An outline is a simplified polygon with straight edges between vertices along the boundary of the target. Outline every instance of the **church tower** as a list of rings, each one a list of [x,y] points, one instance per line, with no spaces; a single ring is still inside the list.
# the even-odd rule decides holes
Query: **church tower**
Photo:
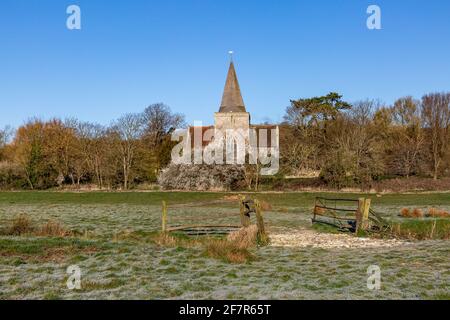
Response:
[[[221,130],[225,135],[226,130],[235,129],[241,129],[248,133],[250,126],[250,114],[246,111],[236,73],[233,61],[231,61],[227,77],[219,112],[215,113],[215,130]]]

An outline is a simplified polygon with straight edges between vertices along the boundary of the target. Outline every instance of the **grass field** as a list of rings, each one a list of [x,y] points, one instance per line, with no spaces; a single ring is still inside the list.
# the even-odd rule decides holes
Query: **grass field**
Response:
[[[245,263],[231,263],[208,256],[202,246],[166,246],[153,239],[160,228],[161,200],[169,202],[169,220],[189,216],[217,222],[238,222],[238,204],[233,202],[182,208],[181,204],[223,199],[232,195],[217,193],[175,193],[153,192],[106,193],[0,192],[0,228],[6,228],[16,216],[26,213],[37,225],[52,220],[59,221],[76,236],[62,238],[27,236],[0,236],[0,299],[243,299],[450,299],[450,242],[446,240],[428,240],[362,248],[352,247],[291,246],[273,245],[252,250],[252,259]],[[253,195],[271,204],[273,208],[264,214],[271,233],[308,232],[315,235],[310,220],[315,193],[271,193]],[[426,208],[434,207],[450,211],[450,193],[431,193],[427,194],[392,194],[379,196],[371,195],[373,207],[395,221],[400,220],[397,216],[403,207]],[[82,272],[82,290],[69,290],[66,285],[68,275],[65,270],[71,265],[78,265]],[[381,290],[372,291],[367,288],[367,269],[371,264],[381,267],[382,285]],[[359,198],[357,194],[327,194],[328,197]],[[236,211],[236,218],[227,216]]]

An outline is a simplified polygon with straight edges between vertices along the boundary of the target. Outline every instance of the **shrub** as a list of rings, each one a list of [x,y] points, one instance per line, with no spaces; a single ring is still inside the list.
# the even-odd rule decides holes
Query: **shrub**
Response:
[[[214,239],[207,242],[205,247],[205,251],[208,256],[213,258],[220,259],[226,262],[231,263],[245,263],[253,259],[253,255],[249,252],[247,248],[242,247],[238,242],[234,241],[220,240]]]
[[[19,165],[6,161],[2,161],[0,164],[0,189],[22,188],[25,183],[23,172]]]
[[[400,214],[401,216],[407,218],[405,217],[409,217],[411,216],[410,209],[408,208],[402,208]]]
[[[227,191],[240,189],[245,183],[245,171],[244,166],[230,165],[179,165],[171,164],[159,175],[158,182],[163,189],[168,190],[182,190],[205,191]]]
[[[245,249],[256,245],[257,243],[257,238],[258,230],[256,225],[252,225],[246,228],[242,228],[237,231],[231,233],[227,236],[227,240],[236,244],[236,246],[241,248],[245,248]]]
[[[56,221],[50,221],[43,225],[39,227],[35,226],[31,218],[26,214],[21,214],[15,217],[8,228],[1,233],[4,235],[13,236],[17,236],[30,235],[42,237],[68,237],[73,235],[73,232],[69,231],[60,223]]]
[[[15,236],[19,236],[32,233],[35,229],[32,222],[31,218],[26,214],[21,214],[14,218],[11,225],[6,231],[6,235]]]
[[[66,237],[71,235],[72,233],[65,228],[62,224],[56,221],[49,221],[44,225],[39,228],[38,229],[34,234],[37,236],[48,237]]]
[[[408,208],[403,208],[401,211],[400,216],[406,218],[420,218],[424,217],[423,211],[421,209],[417,208],[411,210]]]
[[[331,163],[323,168],[320,174],[320,179],[324,181],[328,185],[335,188],[340,189],[344,187],[348,186],[349,183],[346,170],[342,164],[338,162],[333,162],[335,163]]]
[[[431,208],[428,210],[428,214],[427,212],[426,217],[444,218],[448,218],[450,217],[450,213],[446,211],[437,209],[435,208]]]
[[[421,218],[425,217],[432,218],[448,218],[450,217],[450,213],[444,210],[442,210],[434,208],[430,208],[426,214],[424,214],[422,210],[418,208],[413,209],[412,211],[408,208],[403,208],[401,211],[400,216],[406,218]]]
[[[422,210],[417,208],[415,208],[412,213],[412,216],[415,218],[422,218],[424,215]]]

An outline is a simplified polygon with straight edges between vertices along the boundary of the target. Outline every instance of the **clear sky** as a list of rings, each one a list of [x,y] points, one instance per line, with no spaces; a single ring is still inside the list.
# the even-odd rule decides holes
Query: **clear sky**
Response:
[[[197,119],[212,124],[214,112],[218,111],[229,62],[228,51],[234,49],[236,67],[244,99],[254,123],[265,121],[280,121],[291,99],[321,95],[334,91],[341,93],[349,101],[376,97],[390,104],[399,96],[410,95],[420,98],[425,92],[450,91],[450,1],[444,0],[242,0],[1,0],[0,5],[0,125],[18,126],[31,117],[72,117],[107,124],[124,113],[141,111],[151,103],[164,102],[177,112],[184,113],[190,123]],[[71,31],[66,28],[66,8],[72,4],[80,5],[82,14],[82,29]],[[382,12],[382,30],[367,30],[367,7],[371,4],[380,5]]]

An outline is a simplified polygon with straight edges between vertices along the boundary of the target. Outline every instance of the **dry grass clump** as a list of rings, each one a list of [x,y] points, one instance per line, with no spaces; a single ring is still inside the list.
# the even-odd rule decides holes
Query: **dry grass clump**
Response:
[[[403,217],[409,217],[411,216],[410,209],[408,208],[402,208],[400,212],[400,215]]]
[[[38,228],[34,233],[34,235],[42,237],[61,237],[59,238],[67,237],[72,235],[72,232],[67,230],[60,222],[56,221],[48,221],[46,224]]]
[[[226,262],[231,263],[245,263],[249,261],[253,260],[253,256],[248,249],[243,247],[240,243],[233,241],[223,240],[217,239],[213,239],[207,242],[205,246],[205,251],[208,256],[213,258],[220,259]]]
[[[28,214],[21,214],[16,217],[12,221],[10,226],[5,229],[1,234],[8,236],[16,236],[31,235],[41,237],[67,237],[72,236],[72,232],[67,230],[60,222],[56,221],[50,221],[45,224],[41,226],[35,226],[35,224]]]
[[[446,211],[437,209],[435,208],[430,208],[427,213],[426,216],[426,217],[443,218],[450,218],[450,213]]]
[[[160,233],[158,234],[152,238],[155,243],[160,246],[175,247],[178,245],[178,242],[176,238],[167,233]]]
[[[35,229],[33,226],[33,222],[30,217],[26,214],[21,214],[16,217],[13,220],[10,226],[11,227],[8,227],[4,233],[6,235],[15,236],[19,236],[32,233]]]
[[[186,237],[176,236],[173,235],[169,233],[157,233],[151,236],[151,241],[152,241],[159,246],[165,247],[169,247],[176,248],[174,247],[190,248],[198,246],[201,242],[200,240]]]
[[[413,217],[418,218],[420,218],[424,216],[424,214],[422,210],[417,208],[415,208],[412,213]]]
[[[418,208],[411,210],[408,208],[403,208],[400,213],[401,217],[408,218],[420,218],[424,217],[424,214],[422,210]]]
[[[258,229],[256,225],[253,225],[236,231],[229,234],[226,239],[215,239],[206,243],[205,246],[206,254],[211,257],[220,259],[229,263],[246,263],[254,259],[254,257],[249,250],[250,248],[255,247],[258,243]]]
[[[434,208],[430,208],[426,214],[420,209],[418,208],[411,210],[408,208],[403,208],[400,213],[400,216],[406,218],[420,218],[424,217],[435,218],[450,218],[450,213],[444,210],[442,210]]]
[[[272,206],[269,202],[262,200],[259,201],[260,204],[261,210],[265,211],[269,211],[272,210]]]
[[[248,230],[240,230],[229,235],[227,239],[210,238],[198,239],[184,238],[172,235],[168,233],[159,233],[152,236],[152,241],[156,244],[163,247],[169,247],[174,248],[178,247],[185,248],[200,247],[204,249],[204,254],[209,257],[222,260],[229,263],[245,263],[253,259],[253,257],[248,248],[256,244],[256,237],[257,231],[253,228],[249,226]]]
[[[249,249],[258,245],[259,245],[259,240],[258,229],[256,225],[253,225],[246,228],[242,228],[237,231],[231,233],[225,238],[206,237],[204,238],[192,238],[169,234],[171,233],[156,233],[150,238],[154,243],[160,246],[167,247],[173,247],[188,248],[199,247],[203,249],[206,256],[213,258],[222,260],[229,263],[246,263],[254,258]]]
[[[227,240],[236,244],[237,246],[241,248],[245,248],[245,249],[256,245],[257,243],[257,238],[258,230],[256,225],[252,225],[246,228],[242,228],[237,231],[231,233],[227,236]]]

